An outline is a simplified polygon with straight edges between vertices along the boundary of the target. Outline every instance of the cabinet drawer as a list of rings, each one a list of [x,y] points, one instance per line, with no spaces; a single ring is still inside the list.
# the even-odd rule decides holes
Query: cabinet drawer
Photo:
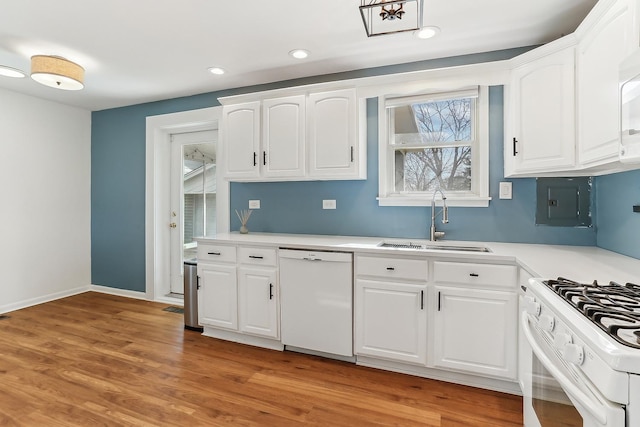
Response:
[[[439,283],[455,283],[506,288],[515,288],[517,284],[517,266],[465,263],[443,262],[434,262],[434,280]]]
[[[428,261],[425,259],[409,259],[382,257],[356,256],[356,274],[360,276],[371,276],[395,279],[426,281],[428,277]]]
[[[200,243],[198,246],[198,253],[197,257],[199,261],[210,261],[230,263],[236,263],[236,247],[232,246],[212,244],[204,244]]]
[[[276,266],[277,262],[276,249],[274,248],[239,247],[238,252],[239,262],[245,264],[267,265],[272,266]]]

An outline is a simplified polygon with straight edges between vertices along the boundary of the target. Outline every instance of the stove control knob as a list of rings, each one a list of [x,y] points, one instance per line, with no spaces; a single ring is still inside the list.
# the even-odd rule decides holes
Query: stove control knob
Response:
[[[582,346],[575,344],[570,343],[566,344],[562,352],[563,357],[565,360],[578,366],[582,364],[584,360],[584,352]]]
[[[554,337],[554,345],[557,349],[562,350],[563,350],[566,345],[572,343],[572,336],[566,333],[557,333]]]
[[[540,327],[544,330],[548,332],[552,332],[554,328],[555,324],[555,320],[553,316],[546,314],[539,316],[539,320],[538,323]]]
[[[534,316],[539,316],[541,309],[540,303],[536,302],[535,299],[531,298],[527,298],[525,301],[525,308],[526,312]]]

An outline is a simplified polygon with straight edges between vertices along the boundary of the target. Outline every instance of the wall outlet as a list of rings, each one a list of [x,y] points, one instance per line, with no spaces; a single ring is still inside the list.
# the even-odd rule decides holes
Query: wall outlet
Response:
[[[260,209],[260,200],[249,200],[249,209]]]
[[[323,209],[336,209],[336,200],[323,200]]]
[[[512,199],[512,182],[500,182],[499,185],[499,198],[502,199]]]

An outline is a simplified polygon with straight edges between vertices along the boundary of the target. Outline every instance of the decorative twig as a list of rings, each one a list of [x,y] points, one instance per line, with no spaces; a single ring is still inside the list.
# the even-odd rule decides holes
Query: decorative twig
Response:
[[[235,212],[238,217],[240,221],[242,226],[246,226],[247,223],[251,215],[252,211],[252,210],[248,209],[250,210],[241,210],[239,213],[236,209]]]

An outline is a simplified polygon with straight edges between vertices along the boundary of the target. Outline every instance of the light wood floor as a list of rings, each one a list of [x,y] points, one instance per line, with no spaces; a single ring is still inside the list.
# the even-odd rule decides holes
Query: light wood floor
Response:
[[[326,426],[522,426],[520,397],[372,369],[307,355],[267,350],[217,340],[183,329],[183,315],[162,310],[168,305],[90,292],[13,312],[0,322],[0,426],[113,426],[120,425],[153,426],[289,426],[305,425]]]

